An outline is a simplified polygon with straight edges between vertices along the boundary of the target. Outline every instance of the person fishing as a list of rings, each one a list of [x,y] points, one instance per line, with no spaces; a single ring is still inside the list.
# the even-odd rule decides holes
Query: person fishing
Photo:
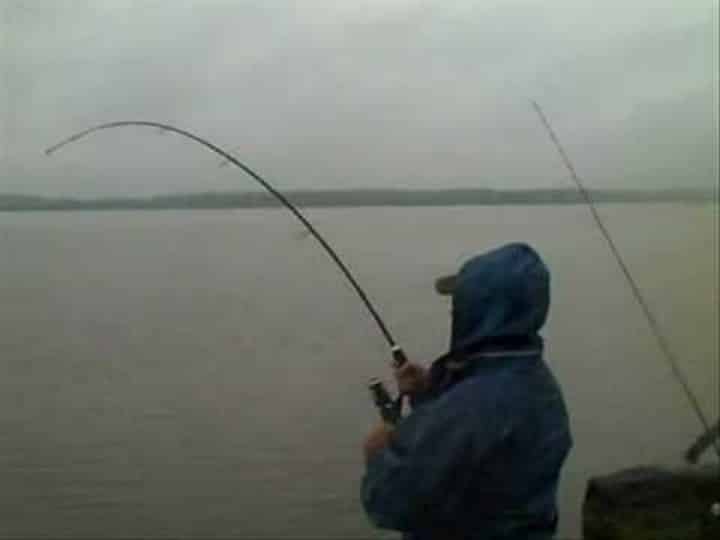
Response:
[[[550,298],[549,271],[537,253],[526,244],[509,244],[472,258],[462,266],[458,274],[437,280],[436,291],[452,297],[452,320],[449,352],[434,362],[429,370],[409,362],[395,370],[399,391],[409,396],[413,411],[394,427],[383,422],[369,434],[364,444],[366,468],[361,487],[361,501],[371,521],[378,527],[402,531],[409,540],[454,539],[542,540],[552,538],[557,528],[556,492],[561,470],[572,445],[567,411],[560,387],[543,358],[543,341],[538,333],[547,319]]]

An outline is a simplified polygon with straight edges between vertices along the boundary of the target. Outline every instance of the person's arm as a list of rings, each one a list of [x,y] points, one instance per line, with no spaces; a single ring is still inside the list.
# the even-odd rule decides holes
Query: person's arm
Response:
[[[436,522],[442,511],[447,494],[447,488],[452,486],[458,471],[464,471],[471,457],[475,460],[500,437],[491,411],[468,409],[469,404],[462,394],[457,394],[448,399],[444,396],[428,403],[402,421],[386,439],[387,445],[377,447],[368,456],[366,473],[363,479],[361,493],[362,503],[372,522],[379,527],[404,531],[418,530],[426,524]],[[477,417],[489,416],[483,423],[483,428],[478,431]]]

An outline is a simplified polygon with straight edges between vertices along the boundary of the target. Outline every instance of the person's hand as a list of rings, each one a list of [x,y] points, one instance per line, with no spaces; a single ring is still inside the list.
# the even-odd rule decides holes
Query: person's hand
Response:
[[[388,445],[392,435],[393,427],[384,422],[382,422],[373,429],[368,435],[365,440],[363,447],[366,460],[370,459],[370,457],[380,451]]]
[[[429,385],[429,378],[428,371],[422,365],[407,362],[400,367],[396,369],[394,373],[397,383],[398,389],[402,394],[413,395],[421,394],[426,391]]]

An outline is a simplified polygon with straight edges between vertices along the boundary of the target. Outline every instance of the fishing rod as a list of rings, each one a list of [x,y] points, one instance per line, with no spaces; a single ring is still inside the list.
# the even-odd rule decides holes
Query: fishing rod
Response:
[[[315,238],[341,271],[363,303],[372,317],[391,350],[393,368],[399,368],[407,362],[407,358],[402,348],[396,341],[382,318],[364,290],[360,285],[349,268],[342,260],[336,251],[293,203],[252,169],[218,146],[188,131],[163,123],[139,120],[141,121],[117,121],[97,125],[71,135],[45,150],[45,154],[49,156],[66,145],[76,142],[95,132],[108,129],[133,126],[154,128],[162,133],[171,132],[192,140],[211,150],[225,159],[223,163],[228,162],[238,167],[257,182],[285,206],[303,225],[311,235]],[[402,393],[393,401],[380,379],[372,378],[368,384],[371,395],[383,419],[389,423],[394,423],[399,419],[402,407]]]
[[[600,216],[592,199],[576,171],[568,155],[539,104],[535,101],[531,101],[532,106],[538,115],[550,138],[557,150],[572,179],[577,186],[584,200],[588,206],[597,225],[615,258],[648,322],[650,328],[674,376],[682,388],[691,406],[704,429],[704,433],[713,433],[712,429],[700,406],[698,399],[694,394],[685,376],[680,368],[679,363],[641,291],[619,251],[608,230]],[[714,441],[713,446],[720,460],[720,444]]]

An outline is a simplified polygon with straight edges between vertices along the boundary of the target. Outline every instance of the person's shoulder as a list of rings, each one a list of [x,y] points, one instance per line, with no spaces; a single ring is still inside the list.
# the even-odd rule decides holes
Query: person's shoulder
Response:
[[[504,372],[486,371],[488,372],[475,373],[459,382],[440,396],[441,400],[452,406],[462,406],[470,410],[492,406],[501,401],[512,378],[511,376]]]

